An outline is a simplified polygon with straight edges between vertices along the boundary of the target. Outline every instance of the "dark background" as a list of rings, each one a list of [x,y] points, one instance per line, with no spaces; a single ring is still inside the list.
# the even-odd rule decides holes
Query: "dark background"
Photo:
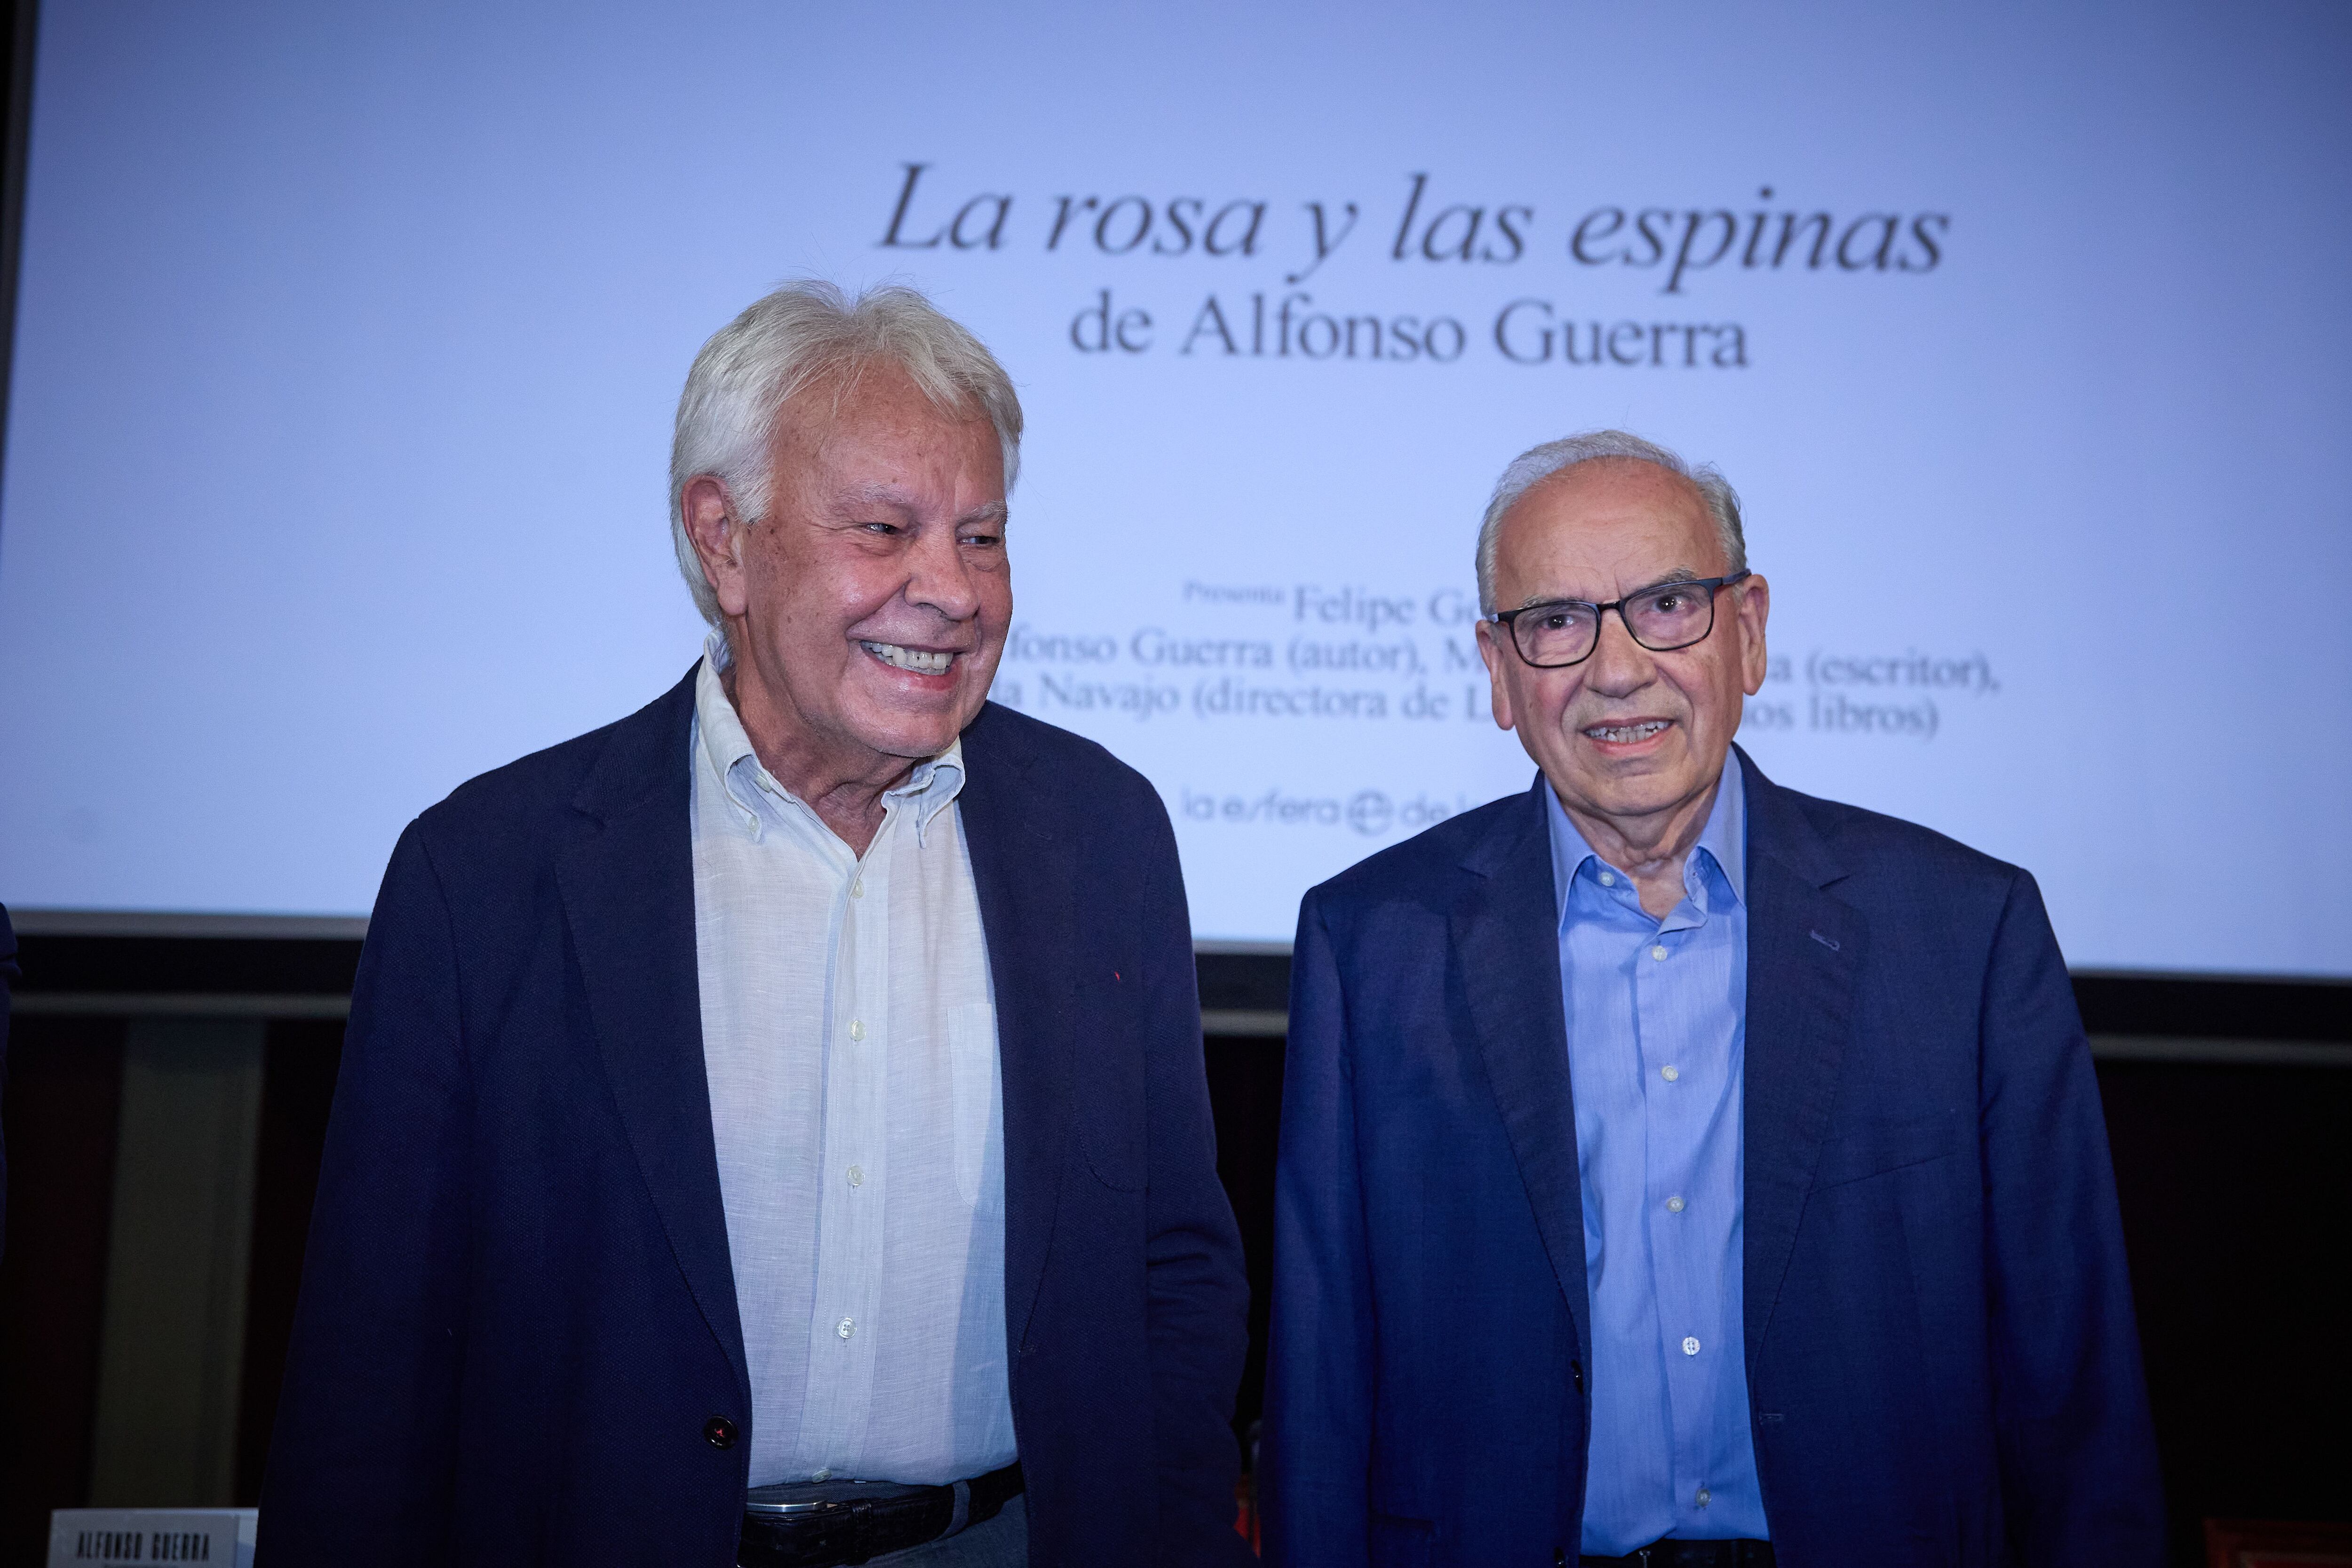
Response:
[[[2179,1563],[2200,1563],[2205,1517],[2352,1520],[2352,1364],[2334,1340],[2351,1320],[2340,1273],[2352,1237],[2352,1176],[2344,1168],[2352,1110],[2352,987],[2084,974],[2075,985],[2092,1035],[2152,1040],[2283,1043],[2262,1061],[2137,1059],[2107,1051],[2098,1064]],[[331,941],[33,936],[24,941],[26,1012],[14,1022],[1,1114],[9,1166],[5,1259],[0,1259],[0,1568],[44,1562],[49,1510],[88,1500],[126,1030],[141,996],[225,994],[331,998],[347,994],[359,944]],[[339,1019],[276,1018],[268,1026],[235,1484],[236,1501],[257,1499],[342,1035]],[[1210,1037],[1206,1058],[1224,1180],[1244,1235],[1254,1296],[1252,1350],[1235,1427],[1244,1431],[1259,1409],[1283,1051],[1279,1037]],[[5,427],[7,337],[12,331],[35,6],[0,5],[0,78],[8,83],[5,159],[0,168],[0,429]],[[1278,1013],[1286,1002],[1286,959],[1203,955],[1202,1000],[1209,1008]],[[121,997],[124,1011],[62,1014],[43,1004],[65,997]]]
[[[2352,1124],[2352,986],[2084,975],[2075,984],[2089,1029],[2101,1039],[2273,1041],[2280,1063],[2102,1059],[2099,1068],[2179,1564],[2200,1563],[2205,1517],[2352,1520],[2352,1363],[2334,1342],[2347,1321],[2341,1268],[2352,1238],[2345,1129]],[[5,1258],[0,1260],[0,1568],[41,1563],[49,1509],[84,1503],[89,1481],[126,1017],[44,1012],[46,997],[119,995],[129,1011],[142,996],[219,994],[331,997],[348,994],[357,942],[30,936],[24,940],[24,1003],[12,1034],[4,1121],[10,1170]],[[268,1027],[235,1496],[257,1500],[342,1032],[338,1019],[275,1019]],[[1243,1228],[1254,1295],[1252,1350],[1235,1426],[1244,1430],[1259,1411],[1284,1042],[1277,1037],[1211,1037],[1206,1068],[1220,1134],[1220,1169]],[[1279,1011],[1286,995],[1286,958],[1202,955],[1202,1001],[1211,1009]]]

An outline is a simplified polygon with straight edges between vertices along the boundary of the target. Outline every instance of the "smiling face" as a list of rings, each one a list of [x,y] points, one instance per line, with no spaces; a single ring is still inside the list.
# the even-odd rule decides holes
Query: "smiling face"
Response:
[[[688,523],[724,616],[736,661],[730,695],[762,760],[787,787],[820,797],[834,789],[886,784],[947,748],[984,703],[1009,626],[1013,598],[1004,543],[1005,500],[1001,442],[988,419],[940,410],[897,367],[869,364],[846,389],[825,383],[797,395],[778,419],[768,517],[747,530],[724,521],[729,499],[715,479],[696,479],[684,497]]]
[[[1562,668],[1530,668],[1512,647],[1508,633],[1488,622],[1478,626],[1498,724],[1514,730],[1595,849],[1679,852],[1701,829],[1747,695],[1763,681],[1769,590],[1760,576],[1717,591],[1713,631],[1702,641],[1679,650],[1652,653],[1636,643],[1615,611],[1602,618],[1597,647],[1583,662]],[[1501,520],[1494,577],[1496,604],[1504,610],[1561,598],[1608,604],[1675,577],[1717,577],[1729,569],[1713,519],[1694,486],[1650,462],[1601,458],[1575,465],[1530,489]]]

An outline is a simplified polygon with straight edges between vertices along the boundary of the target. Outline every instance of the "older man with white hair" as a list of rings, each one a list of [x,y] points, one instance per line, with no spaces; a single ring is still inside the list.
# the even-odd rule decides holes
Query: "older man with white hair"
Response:
[[[1733,743],[1745,699],[1765,678],[1768,585],[1748,565],[1738,500],[1720,474],[1623,432],[1598,431],[1534,447],[1507,468],[1488,506],[1475,552],[1494,713],[1538,766],[1531,789],[1451,819],[1309,892],[1298,921],[1284,1097],[1264,1476],[1268,1556],[1287,1568],[1524,1564],[1637,1568],[2155,1564],[2163,1553],[2157,1470],[2096,1082],[2064,967],[2032,876],[1920,827],[1774,785]]]
[[[1171,829],[1152,786],[1095,745],[985,701],[1013,613],[1005,526],[1023,418],[1011,382],[980,342],[910,290],[800,284],[754,303],[697,357],[679,405],[670,493],[678,562],[713,633],[687,679],[633,717],[473,781],[414,823],[394,854],[362,958],[261,1516],[264,1563],[826,1564],[888,1561],[937,1568],[1238,1561],[1230,1413],[1246,1335],[1238,1237],[1215,1170],[1187,916]]]

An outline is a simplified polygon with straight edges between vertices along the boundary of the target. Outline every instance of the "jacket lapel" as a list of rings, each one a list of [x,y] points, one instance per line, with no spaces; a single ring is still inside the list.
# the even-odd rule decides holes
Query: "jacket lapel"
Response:
[[[701,1037],[690,826],[690,743],[695,676],[687,679],[646,709],[616,725],[574,801],[580,836],[558,856],[557,877],[569,927],[579,958],[599,1054],[642,1175],[691,1292],[734,1371],[748,1410],[750,1389],[726,1230]]]
[[[1017,1356],[1043,1278],[1072,1121],[1071,1084],[1076,980],[1055,958],[1078,950],[1078,902],[1071,849],[1047,826],[1055,814],[1035,810],[1037,784],[1027,777],[1033,761],[991,704],[963,734],[968,776],[959,797],[961,826],[971,861],[994,989],[1003,1098],[1005,1173],[1005,1313],[1009,1350]]]
[[[1460,956],[1468,1007],[1484,1060],[1548,1257],[1574,1321],[1584,1360],[1591,1362],[1584,1236],[1573,1103],[1561,998],[1558,938],[1559,916],[1542,791],[1549,787],[1539,778],[1520,806],[1507,813],[1463,862],[1474,881],[1450,919],[1451,944]]]
[[[1790,1256],[1829,1118],[1851,1026],[1853,992],[1868,944],[1868,925],[1859,911],[1822,890],[1845,874],[1802,812],[1800,796],[1769,783],[1742,751],[1747,792],[1749,913],[1744,1080],[1743,1310],[1748,1363],[1751,1377]]]

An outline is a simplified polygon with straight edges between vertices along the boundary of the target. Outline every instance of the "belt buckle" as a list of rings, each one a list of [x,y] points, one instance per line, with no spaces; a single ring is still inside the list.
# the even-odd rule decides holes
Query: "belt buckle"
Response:
[[[882,1550],[897,1550],[899,1543],[885,1539],[885,1524],[895,1521],[888,1507],[946,1489],[901,1483],[829,1479],[823,1482],[777,1483],[750,1489],[743,1504],[746,1531],[764,1528],[776,1533],[763,1538],[777,1547],[792,1546],[784,1561],[820,1560],[801,1555],[813,1551],[822,1554],[822,1562],[863,1564]]]
[[[801,1517],[840,1505],[824,1501],[795,1501],[790,1502],[751,1501],[746,1499],[745,1512],[763,1517],[792,1518]]]
[[[752,1489],[746,1494],[745,1512],[761,1517],[801,1519],[827,1510],[882,1501],[898,1501],[908,1497],[941,1489],[933,1487],[895,1482],[831,1479],[820,1482],[781,1483]]]

